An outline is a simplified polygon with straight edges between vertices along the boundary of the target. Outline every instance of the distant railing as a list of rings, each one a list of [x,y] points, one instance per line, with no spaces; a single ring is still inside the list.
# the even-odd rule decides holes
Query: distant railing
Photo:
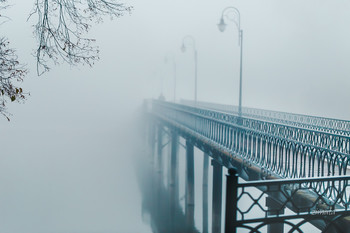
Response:
[[[348,174],[348,167],[350,164],[350,137],[306,129],[275,123],[241,117],[230,114],[207,109],[199,108],[161,101],[153,101],[152,108],[155,115],[175,122],[190,130],[199,136],[204,137],[221,147],[226,149],[233,156],[239,156],[249,163],[254,164],[269,173],[273,173],[280,177],[287,178],[295,178],[314,177],[336,175],[344,175]]]
[[[285,124],[287,125],[319,131],[348,136],[350,136],[350,121],[329,118],[321,117],[290,113],[276,111],[245,107],[242,107],[242,116],[244,117],[272,122]],[[233,114],[238,116],[238,106],[219,104],[204,102],[197,102],[195,106],[194,101],[185,100],[181,100],[181,104],[220,111]]]

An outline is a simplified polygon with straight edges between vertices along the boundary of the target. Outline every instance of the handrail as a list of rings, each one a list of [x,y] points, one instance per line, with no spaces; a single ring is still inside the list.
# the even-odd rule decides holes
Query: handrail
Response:
[[[348,229],[349,223],[348,219],[350,208],[349,192],[350,186],[350,176],[336,176],[334,177],[302,178],[296,179],[286,179],[255,181],[251,181],[244,183],[235,183],[234,195],[237,203],[233,208],[236,215],[236,228],[248,228],[253,229],[252,232],[260,232],[264,225],[275,223],[287,223],[292,219],[297,220],[291,225],[300,232],[301,227],[306,221],[310,222],[314,220],[313,224],[324,232],[331,227],[336,227],[337,230],[342,229]],[[261,204],[267,196],[271,199],[278,199],[278,204],[273,206],[274,215],[271,212],[270,206]],[[251,195],[253,189],[259,189],[262,193],[258,195]],[[285,206],[295,212],[284,212]],[[327,219],[326,223],[318,220],[323,220]]]
[[[168,102],[154,100],[152,104],[152,113],[158,116],[171,120],[183,126],[204,137],[231,152],[231,156],[238,156],[268,172],[276,174],[283,178],[323,177],[324,176],[345,175],[349,174],[350,159],[349,150],[350,137],[338,135],[310,130],[290,126],[241,117],[206,109],[202,109]],[[329,188],[325,182],[319,186],[319,191]],[[349,200],[343,199],[342,203],[349,203]],[[329,193],[330,200],[333,194]],[[341,147],[344,143],[347,147]]]
[[[320,131],[347,136],[350,136],[350,121],[322,117],[291,113],[268,110],[260,109],[256,108],[242,107],[242,116],[271,122],[280,123],[288,125]],[[196,105],[193,101],[185,100],[181,100],[181,104],[203,108],[221,111],[233,114],[238,116],[238,107],[233,105],[228,105],[211,103],[207,102],[197,102]]]
[[[223,112],[197,107],[193,107],[184,105],[171,103],[166,103],[175,107],[177,105],[178,109],[187,110],[194,113],[198,113],[202,115],[210,117],[213,119],[218,119],[222,120],[226,122],[234,123],[254,130],[260,132],[266,133],[271,136],[290,139],[290,140],[305,144],[323,148],[331,151],[338,152],[345,154],[350,154],[350,136],[342,135],[299,127],[295,126],[286,125],[286,124],[270,122],[256,119],[252,119],[247,117],[241,117]],[[240,121],[240,124],[237,122]]]

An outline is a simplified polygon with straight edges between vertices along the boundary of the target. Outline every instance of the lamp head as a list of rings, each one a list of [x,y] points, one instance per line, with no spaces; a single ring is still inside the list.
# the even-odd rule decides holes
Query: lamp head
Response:
[[[185,47],[184,43],[182,43],[181,50],[183,52],[185,52],[186,51],[186,47]]]
[[[220,31],[220,32],[224,32],[226,28],[226,25],[224,21],[223,17],[221,17],[220,22],[221,23],[217,24],[218,28]]]

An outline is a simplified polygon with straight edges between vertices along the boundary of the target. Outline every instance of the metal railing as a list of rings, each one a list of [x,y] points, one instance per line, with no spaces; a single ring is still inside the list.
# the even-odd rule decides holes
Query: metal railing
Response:
[[[242,107],[242,116],[248,118],[257,119],[271,122],[280,123],[287,125],[308,129],[336,134],[350,136],[350,121],[322,117],[283,112],[253,108],[246,107]],[[215,110],[219,111],[233,114],[238,116],[238,106],[219,104],[212,103],[206,102],[197,102],[195,105],[194,101],[185,100],[181,100],[181,104],[183,104],[194,107],[194,106],[202,108]]]
[[[268,224],[284,224],[286,227],[286,232],[304,232],[303,227],[309,223],[313,223],[325,232],[347,232],[349,211],[349,204],[350,176],[336,177],[306,178],[300,179],[289,179],[266,181],[258,181],[234,184],[234,195],[237,204],[233,206],[233,210],[235,218],[234,224],[236,229],[247,229],[251,232],[261,232]],[[285,212],[286,207],[294,211]],[[261,192],[253,191],[258,188]],[[263,205],[264,202],[270,204]],[[275,203],[274,200],[280,200]]]
[[[350,158],[349,154],[350,146],[350,139],[349,137],[306,129],[241,117],[216,111],[160,101],[153,101],[153,113],[164,118],[171,120],[187,128],[200,136],[204,137],[230,152],[231,156],[239,156],[249,163],[252,163],[269,173],[273,173],[282,178],[298,178],[349,174],[348,166],[350,165]]]
[[[273,226],[277,229],[285,227],[290,232],[303,232],[303,227],[310,223],[324,232],[346,232],[350,227],[350,147],[350,137],[343,135],[269,121],[244,117],[221,111],[217,111],[197,106],[184,105],[161,101],[153,100],[150,111],[152,115],[166,125],[182,132],[182,136],[191,140],[200,148],[211,148],[215,159],[230,161],[236,161],[235,165],[241,166],[239,175],[251,172],[247,180],[262,179],[257,181],[238,182],[237,173],[232,171],[230,162],[221,164],[229,168],[229,175],[227,179],[226,210],[225,224],[228,229],[244,229],[250,232],[263,232],[269,227]],[[256,170],[261,176],[255,177]],[[252,189],[257,189],[262,192],[256,192]],[[284,211],[287,207],[289,211]]]

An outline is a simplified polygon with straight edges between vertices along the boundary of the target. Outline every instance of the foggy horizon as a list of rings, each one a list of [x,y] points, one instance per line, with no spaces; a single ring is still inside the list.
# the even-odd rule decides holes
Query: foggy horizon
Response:
[[[198,101],[238,106],[239,86],[239,52],[237,27],[228,20],[225,32],[220,32],[217,27],[223,9],[229,5],[239,9],[241,16],[241,28],[244,32],[243,43],[243,77],[242,106],[263,109],[339,119],[350,120],[349,98],[350,72],[350,30],[350,2],[344,0],[330,1],[321,0],[301,1],[254,0],[250,1],[184,1],[157,0],[149,1],[131,0],[122,2],[134,7],[132,12],[111,20],[106,16],[103,23],[94,24],[88,36],[95,39],[100,51],[100,60],[92,67],[60,64],[41,76],[36,76],[36,61],[33,55],[37,42],[33,35],[34,18],[26,21],[35,2],[29,1],[13,1],[11,7],[0,12],[11,19],[0,26],[2,35],[8,38],[11,48],[16,49],[19,61],[25,64],[30,71],[21,85],[30,95],[24,103],[12,103],[8,100],[7,111],[11,114],[9,123],[4,116],[0,121],[2,136],[0,164],[0,224],[2,233],[35,233],[152,232],[151,227],[142,218],[142,199],[135,169],[134,155],[142,151],[138,138],[137,120],[144,99],[157,99],[162,92],[167,101],[173,101],[173,72],[171,60],[165,64],[165,57],[170,53],[174,55],[176,62],[176,101],[194,99],[194,54],[190,45],[185,52],[181,51],[182,40],[187,35],[194,36],[198,55]]]

